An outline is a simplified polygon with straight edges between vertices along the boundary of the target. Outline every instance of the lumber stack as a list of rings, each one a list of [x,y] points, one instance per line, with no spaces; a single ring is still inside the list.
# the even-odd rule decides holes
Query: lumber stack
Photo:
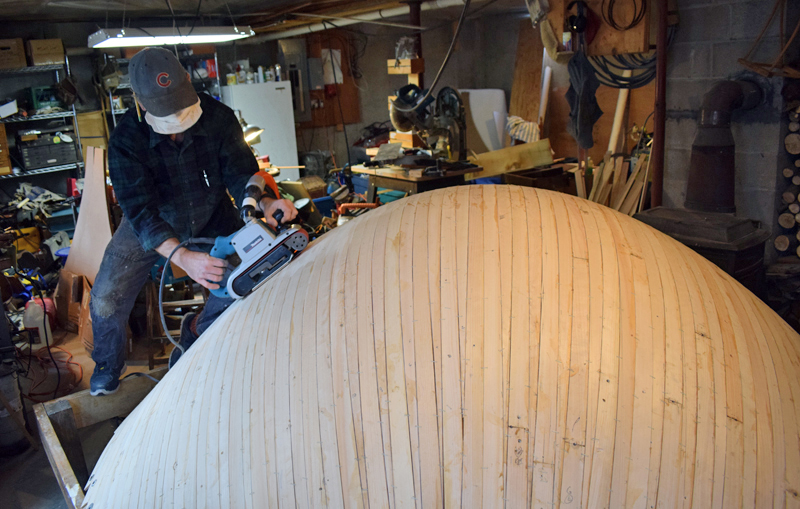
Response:
[[[800,256],[800,196],[800,158],[798,158],[791,167],[784,168],[782,172],[785,182],[785,188],[781,195],[781,206],[779,210],[778,221],[779,229],[773,241],[774,247],[780,256]],[[800,155],[800,135],[796,132],[800,127],[800,106],[798,108],[789,112],[790,134],[785,137],[784,144],[786,151],[791,155]]]
[[[769,308],[720,269],[680,243],[627,216],[587,200],[539,189],[508,186],[461,186],[416,195],[379,208],[327,234],[252,295],[230,307],[118,428],[90,477],[85,503],[91,507],[546,507],[770,507],[796,504],[800,485],[800,337]]]
[[[597,203],[606,205],[631,217],[641,210],[649,176],[649,155],[643,154],[637,159],[633,169],[629,172],[631,161],[625,161],[622,156],[611,157],[611,153],[607,152],[605,158],[594,171],[594,183],[588,199]]]

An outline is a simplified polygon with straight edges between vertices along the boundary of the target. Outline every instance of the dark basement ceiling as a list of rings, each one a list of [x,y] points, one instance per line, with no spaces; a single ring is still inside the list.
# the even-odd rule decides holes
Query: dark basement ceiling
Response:
[[[320,21],[313,18],[293,18],[290,13],[295,12],[344,16],[373,11],[382,8],[396,7],[401,5],[400,1],[390,2],[383,0],[240,0],[200,0],[200,16],[214,24],[230,24],[231,20],[228,10],[238,24],[250,24],[257,31],[267,31],[279,27],[284,29]],[[0,0],[0,21],[74,22],[83,21],[103,23],[107,20],[119,25],[124,13],[125,19],[158,19],[171,20],[172,16],[166,0],[119,0],[97,1],[63,0]],[[194,19],[198,8],[198,0],[169,0],[178,23],[186,23]]]

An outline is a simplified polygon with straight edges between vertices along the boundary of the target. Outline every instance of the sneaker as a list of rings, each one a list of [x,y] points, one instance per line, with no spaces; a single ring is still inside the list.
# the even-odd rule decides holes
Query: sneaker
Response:
[[[111,368],[106,365],[96,365],[90,381],[90,393],[92,396],[107,395],[113,394],[119,389],[120,381],[120,375],[127,369],[124,364],[121,370],[116,370]]]
[[[180,328],[181,334],[178,342],[186,351],[194,341],[194,334],[189,330],[184,330],[189,328],[191,323],[197,315],[198,313],[190,312],[182,316]],[[174,347],[170,354],[168,368],[171,369],[178,361],[182,353],[180,348]]]

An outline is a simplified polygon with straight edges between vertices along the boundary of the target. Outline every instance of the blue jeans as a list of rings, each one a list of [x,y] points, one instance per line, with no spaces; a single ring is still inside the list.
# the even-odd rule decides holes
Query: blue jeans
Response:
[[[126,325],[138,294],[149,276],[151,268],[161,257],[157,252],[143,250],[129,222],[124,218],[107,247],[91,293],[90,309],[94,340],[94,347],[92,357],[96,364],[106,366],[117,371],[121,371],[125,358]],[[204,308],[197,318],[196,327],[198,335],[203,333],[226,308],[232,303],[233,299],[220,298],[210,295]],[[198,338],[186,327],[182,327],[180,344],[188,346]]]

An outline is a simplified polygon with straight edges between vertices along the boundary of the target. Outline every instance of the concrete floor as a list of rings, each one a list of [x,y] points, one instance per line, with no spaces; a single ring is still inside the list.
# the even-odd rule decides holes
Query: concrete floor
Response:
[[[0,457],[0,505],[5,509],[47,509],[67,507],[44,450],[40,446],[38,452],[30,447],[22,453],[12,457]],[[84,453],[91,472],[103,449],[110,439],[118,423],[107,421],[80,430]],[[83,367],[83,378],[73,391],[88,389],[90,377],[95,365],[76,335],[57,332],[53,335],[58,339],[63,337],[57,346],[73,354],[72,360]],[[31,402],[25,401],[25,407],[28,412],[28,422],[34,427],[33,434],[38,438]],[[40,385],[40,391],[52,390],[55,386],[55,375],[49,374],[47,380]],[[147,366],[129,366],[125,374],[140,371],[147,371]]]

